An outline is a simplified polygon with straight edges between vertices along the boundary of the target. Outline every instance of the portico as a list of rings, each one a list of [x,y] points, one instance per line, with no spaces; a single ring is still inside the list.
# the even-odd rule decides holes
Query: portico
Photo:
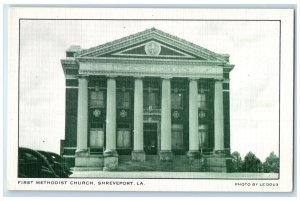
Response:
[[[229,73],[233,66],[229,62],[229,56],[215,53],[153,28],[128,37],[89,49],[83,50],[78,47],[73,47],[67,50],[67,58],[61,61],[66,77],[67,90],[66,115],[66,136],[63,148],[63,152],[74,147],[75,166],[104,166],[107,170],[116,168],[118,164],[118,156],[123,155],[131,155],[132,161],[145,161],[147,155],[158,155],[161,161],[171,161],[178,155],[184,155],[191,159],[195,159],[207,156],[211,156],[225,159],[230,150],[228,125],[224,126],[224,119],[229,118],[229,101],[224,101],[223,97],[229,100]],[[77,125],[75,130],[72,122]],[[224,110],[224,104],[228,110]],[[77,136],[75,141],[73,136]]]

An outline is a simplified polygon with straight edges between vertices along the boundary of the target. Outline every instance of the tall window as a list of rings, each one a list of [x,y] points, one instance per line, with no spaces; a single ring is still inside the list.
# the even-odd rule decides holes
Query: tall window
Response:
[[[117,95],[117,107],[120,108],[128,109],[130,106],[130,94],[129,92],[125,92],[121,91],[123,92],[118,92]]]
[[[158,93],[155,91],[147,91],[149,90],[145,91],[144,96],[144,107],[148,109],[155,109],[159,108],[159,100]]]
[[[208,130],[207,125],[203,124],[201,124],[200,126],[199,124],[198,136],[200,144],[200,147],[204,148],[208,148]]]
[[[90,94],[90,108],[103,108],[104,106],[104,95],[103,91],[91,91]]]
[[[181,93],[172,93],[171,102],[171,107],[174,109],[182,109],[183,106],[182,95]]]
[[[206,95],[205,93],[201,93],[199,94],[198,95],[198,108],[201,109],[206,109],[207,107],[207,102],[206,98],[207,100]]]
[[[172,128],[171,126],[172,132],[172,147],[173,151],[175,149],[183,149],[183,125],[181,124],[172,124]]]
[[[90,128],[101,128],[103,127],[102,120],[103,119],[105,118],[104,109],[105,108],[104,93],[102,90],[101,92],[97,86],[95,90],[91,90],[89,94],[90,94],[89,103],[89,116]]]

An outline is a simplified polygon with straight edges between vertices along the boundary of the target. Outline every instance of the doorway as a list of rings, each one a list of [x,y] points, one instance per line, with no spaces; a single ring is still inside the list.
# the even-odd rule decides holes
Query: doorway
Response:
[[[157,123],[144,123],[144,150],[147,155],[156,155],[157,153]]]

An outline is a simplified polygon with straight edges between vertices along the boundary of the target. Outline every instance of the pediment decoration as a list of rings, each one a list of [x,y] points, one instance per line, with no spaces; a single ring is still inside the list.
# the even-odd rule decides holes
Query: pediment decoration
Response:
[[[125,58],[123,57],[138,58],[164,58],[189,59],[203,61],[214,61],[228,63],[228,55],[218,54],[197,45],[184,40],[172,35],[156,29],[152,28],[111,42],[105,43],[105,44],[81,51],[75,54],[75,58],[97,58],[118,57]]]
[[[131,57],[151,57],[172,58],[192,58],[196,59],[196,56],[186,53],[175,48],[152,40],[147,42],[146,42],[132,47],[121,50],[111,54],[106,54],[106,56],[112,56]]]

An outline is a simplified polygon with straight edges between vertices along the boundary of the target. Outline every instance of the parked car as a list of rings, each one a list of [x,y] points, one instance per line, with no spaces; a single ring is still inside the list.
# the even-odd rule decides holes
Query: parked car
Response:
[[[60,155],[56,153],[52,152],[48,152],[55,162],[59,163],[60,164],[64,167],[65,172],[69,175],[73,174],[72,173],[69,166],[68,165],[68,164],[65,159],[66,158],[64,158]]]
[[[45,157],[38,152],[32,149],[23,147],[19,147],[18,154],[18,177],[21,178],[58,178],[58,176],[53,169],[49,163],[45,158]]]
[[[38,152],[44,156],[46,160],[48,160],[49,163],[57,175],[61,178],[65,178],[69,177],[69,175],[73,172],[70,172],[70,170],[66,168],[64,163],[64,159],[57,154],[51,152],[41,151],[43,150],[38,150]]]

